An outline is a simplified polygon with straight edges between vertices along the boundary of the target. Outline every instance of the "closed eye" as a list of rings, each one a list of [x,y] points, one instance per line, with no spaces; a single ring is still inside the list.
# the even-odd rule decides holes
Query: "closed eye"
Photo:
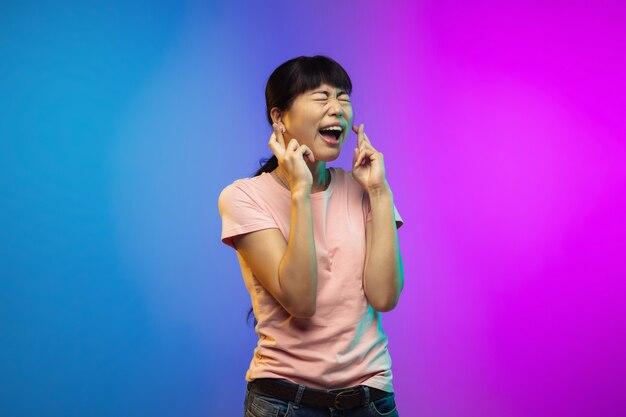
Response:
[[[318,91],[311,93],[314,94],[318,95],[322,94],[325,95],[327,99],[330,95],[332,94],[327,91]],[[344,99],[345,99],[349,98],[348,93],[344,91],[340,91],[338,95],[338,97],[342,97],[343,95]],[[341,101],[341,98],[340,99]]]
[[[350,102],[349,98],[345,97],[341,97],[343,98],[338,98],[339,101]],[[327,101],[328,99],[328,97],[324,98],[317,98],[313,100],[315,101]]]

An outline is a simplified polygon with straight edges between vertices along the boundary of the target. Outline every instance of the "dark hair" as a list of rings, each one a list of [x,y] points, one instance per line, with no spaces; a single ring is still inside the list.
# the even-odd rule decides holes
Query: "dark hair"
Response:
[[[271,109],[275,107],[282,111],[288,111],[296,97],[325,83],[344,90],[350,95],[352,91],[352,83],[349,76],[342,66],[332,59],[322,55],[317,55],[312,57],[302,56],[288,60],[275,69],[268,79],[265,90],[266,112],[268,123],[272,126]],[[253,176],[257,176],[265,172],[270,172],[278,167],[277,157],[273,156],[269,158],[264,158],[259,161],[260,167]],[[251,307],[247,316],[247,321],[254,314]],[[255,316],[254,324],[256,327],[257,321]]]

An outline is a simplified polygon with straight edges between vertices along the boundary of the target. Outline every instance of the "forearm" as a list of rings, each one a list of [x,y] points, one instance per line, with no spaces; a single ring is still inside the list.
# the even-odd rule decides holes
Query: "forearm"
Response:
[[[286,251],[280,263],[278,272],[279,284],[285,295],[287,302],[292,308],[294,315],[309,316],[313,315],[315,311],[317,287],[317,263],[314,239],[310,192],[296,192],[292,192],[289,237]]]
[[[394,213],[393,196],[388,186],[383,189],[369,192],[369,196],[372,216],[371,225],[371,241],[364,272],[364,283],[365,291],[372,306],[378,311],[388,311],[394,308],[398,301],[404,283],[402,259],[400,252]]]

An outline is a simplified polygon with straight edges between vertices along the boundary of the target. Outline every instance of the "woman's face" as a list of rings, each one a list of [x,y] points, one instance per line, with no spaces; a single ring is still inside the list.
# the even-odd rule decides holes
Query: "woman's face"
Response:
[[[285,136],[285,144],[295,137],[299,144],[308,146],[312,151],[316,161],[333,161],[338,157],[341,149],[352,127],[353,113],[349,95],[343,90],[327,84],[322,84],[317,88],[310,90],[296,97],[290,109],[282,114],[281,120],[286,128]],[[335,131],[326,129],[334,126]],[[337,131],[336,126],[340,126],[341,130]]]

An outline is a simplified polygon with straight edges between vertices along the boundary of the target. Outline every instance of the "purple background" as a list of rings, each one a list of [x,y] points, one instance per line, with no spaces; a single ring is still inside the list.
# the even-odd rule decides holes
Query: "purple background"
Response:
[[[91,4],[76,2],[5,3],[0,8],[0,239],[0,376],[0,416],[241,416],[245,375],[255,341],[253,329],[244,322],[249,303],[234,251],[220,243],[217,195],[232,180],[251,175],[261,157],[269,157],[263,93],[267,77],[277,65],[295,56],[325,54],[339,61],[353,78],[355,123],[363,123],[374,146],[384,153],[388,177],[405,224],[399,233],[405,266],[405,288],[398,308],[383,318],[390,340],[397,402],[401,415],[439,417],[626,416],[626,153],[625,8],[621,2],[529,1],[317,2],[103,2]],[[349,151],[335,165],[349,167]]]

